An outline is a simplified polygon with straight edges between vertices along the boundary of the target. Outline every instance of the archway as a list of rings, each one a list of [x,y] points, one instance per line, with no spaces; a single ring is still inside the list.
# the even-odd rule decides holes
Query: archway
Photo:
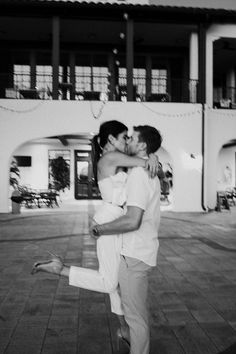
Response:
[[[58,193],[60,201],[76,199],[95,199],[99,198],[99,194],[95,184],[92,171],[91,154],[91,145],[92,133],[77,133],[79,134],[61,135],[31,140],[22,144],[15,149],[11,157],[11,161],[16,161],[19,172],[18,183],[21,190],[31,193],[31,195],[37,195],[37,199],[43,193],[54,190]],[[67,169],[67,174],[64,185],[58,185],[61,179],[56,179],[55,172],[55,166],[61,161]],[[31,204],[29,201],[28,206],[41,206],[35,198],[31,198]]]
[[[236,139],[232,139],[224,144],[221,148],[218,154],[217,163],[217,193],[218,197],[217,201],[217,208],[221,207],[218,205],[222,200],[220,199],[224,198],[223,201],[223,206],[227,207],[227,208],[231,206],[235,206],[236,202]]]

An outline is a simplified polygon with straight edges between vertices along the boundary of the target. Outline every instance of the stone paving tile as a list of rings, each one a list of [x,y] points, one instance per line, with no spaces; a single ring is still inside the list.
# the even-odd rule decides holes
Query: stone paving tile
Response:
[[[174,328],[174,331],[178,339],[182,345],[186,353],[190,354],[194,353],[203,354],[216,354],[218,351],[217,347],[214,344],[211,340],[201,328],[198,324],[190,323],[188,323],[182,326],[178,326]]]
[[[173,328],[171,328],[167,323],[165,324],[152,325],[151,332],[151,343],[150,354],[167,354],[169,353],[184,354],[185,352],[182,346],[178,340],[174,332]]]
[[[76,329],[78,326],[78,310],[76,313],[76,310],[73,314],[63,315],[56,315],[52,314],[48,323],[48,327],[49,329],[66,328],[72,328]]]
[[[78,332],[77,328],[68,327],[64,326],[63,328],[49,328],[47,329],[44,343],[41,353],[46,354],[76,354],[77,352],[77,342]]]
[[[78,353],[100,354],[111,354],[116,352],[114,347],[114,351],[109,337],[103,337],[99,338],[98,336],[94,338],[94,336],[88,336],[84,337],[79,337],[78,344]]]
[[[41,352],[41,347],[42,346],[38,347],[33,343],[28,343],[14,346],[16,345],[11,344],[4,350],[4,354],[40,354]]]
[[[94,354],[118,354],[116,332],[118,325],[116,317],[111,313],[108,295],[68,286],[68,279],[41,273],[34,276],[29,275],[34,262],[49,257],[47,250],[61,255],[66,263],[96,268],[97,264],[95,249],[95,241],[88,236],[88,214],[92,215],[94,208],[92,203],[73,209],[35,212],[31,211],[17,216],[0,214],[0,354]],[[151,325],[151,354],[217,354],[225,352],[231,346],[231,354],[236,341],[236,208],[232,208],[231,213],[178,213],[166,212],[162,213],[160,232],[160,246],[157,266],[150,274],[150,292],[149,301]]]
[[[208,308],[210,309],[204,309],[192,310],[191,312],[192,316],[196,319],[198,323],[205,323],[210,322],[210,323],[214,322],[215,323],[223,323],[224,321],[224,319],[212,308]]]
[[[10,341],[10,339],[14,330],[13,328],[0,328],[0,352],[3,353],[7,346]]]
[[[195,320],[193,316],[190,311],[186,310],[178,310],[172,309],[174,310],[168,310],[164,309],[162,310],[167,320],[170,325],[184,324],[192,322],[195,322]]]
[[[30,353],[40,353],[40,349],[42,346],[46,329],[46,325],[44,326],[40,326],[34,327],[27,325],[29,324],[26,324],[22,325],[18,325],[15,330],[12,336],[11,337],[9,345],[6,347],[4,353],[10,353],[8,354],[17,353],[17,347],[18,349],[18,353]]]
[[[41,316],[37,315],[29,317],[29,316],[22,315],[18,321],[18,326],[26,327],[24,326],[27,325],[28,325],[32,327],[43,327],[48,325],[49,321],[50,315],[46,316]]]

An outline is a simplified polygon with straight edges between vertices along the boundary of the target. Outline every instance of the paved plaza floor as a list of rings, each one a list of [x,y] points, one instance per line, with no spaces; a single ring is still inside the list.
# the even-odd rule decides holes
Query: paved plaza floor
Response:
[[[0,353],[9,354],[118,354],[116,335],[118,324],[115,316],[111,314],[108,295],[89,291],[69,286],[67,279],[43,273],[32,276],[30,272],[33,263],[41,259],[48,258],[47,251],[52,251],[62,256],[65,263],[95,268],[97,265],[94,239],[89,238],[88,231],[89,218],[94,212],[96,202],[71,204],[60,208],[22,211],[21,215],[0,214]],[[151,323],[151,354],[199,354],[236,353],[236,207],[232,207],[230,211],[203,213],[176,213],[163,210],[159,235],[160,245],[157,267],[150,274],[149,300]]]

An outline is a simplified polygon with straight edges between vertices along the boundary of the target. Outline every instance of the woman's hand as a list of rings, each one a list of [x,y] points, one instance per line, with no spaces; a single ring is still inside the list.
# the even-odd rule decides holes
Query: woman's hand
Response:
[[[149,159],[147,160],[146,161],[145,167],[150,173],[151,178],[153,178],[157,176],[158,175],[159,165],[159,160],[158,156],[152,153],[152,154],[149,155]]]

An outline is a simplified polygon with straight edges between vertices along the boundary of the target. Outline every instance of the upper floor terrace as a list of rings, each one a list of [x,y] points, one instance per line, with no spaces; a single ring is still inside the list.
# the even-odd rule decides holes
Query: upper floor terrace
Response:
[[[58,85],[57,91],[53,93],[53,68],[49,65],[37,65],[33,68],[29,65],[13,65],[13,72],[9,73],[0,73],[0,98],[29,99],[43,99],[76,100],[127,101],[127,71],[125,67],[120,66],[120,62],[117,59],[114,68],[115,70],[111,73],[106,65],[105,60],[100,66],[96,65],[76,65],[72,71],[70,66],[59,66]],[[184,102],[197,103],[197,92],[198,80],[191,80],[187,78],[171,77],[166,67],[161,65],[156,65],[148,71],[143,67],[133,68],[133,75],[132,96],[130,101]],[[105,59],[105,56],[100,56],[100,60]],[[95,60],[98,62],[98,55]],[[92,54],[91,58],[95,57]]]
[[[219,9],[203,9],[198,7],[144,6],[112,1],[113,3],[65,1],[11,1],[3,0],[0,5],[0,98],[72,100],[147,101],[206,103],[206,93],[208,89],[205,79],[209,76],[206,70],[207,32],[211,25],[222,21],[222,14],[224,14],[224,23],[235,23],[234,11]],[[213,70],[212,86],[213,96],[210,100],[213,107],[229,108],[235,104],[235,76],[234,63],[236,59],[236,35],[235,38],[216,37],[213,46],[212,64]],[[212,63],[208,59],[208,67]]]

